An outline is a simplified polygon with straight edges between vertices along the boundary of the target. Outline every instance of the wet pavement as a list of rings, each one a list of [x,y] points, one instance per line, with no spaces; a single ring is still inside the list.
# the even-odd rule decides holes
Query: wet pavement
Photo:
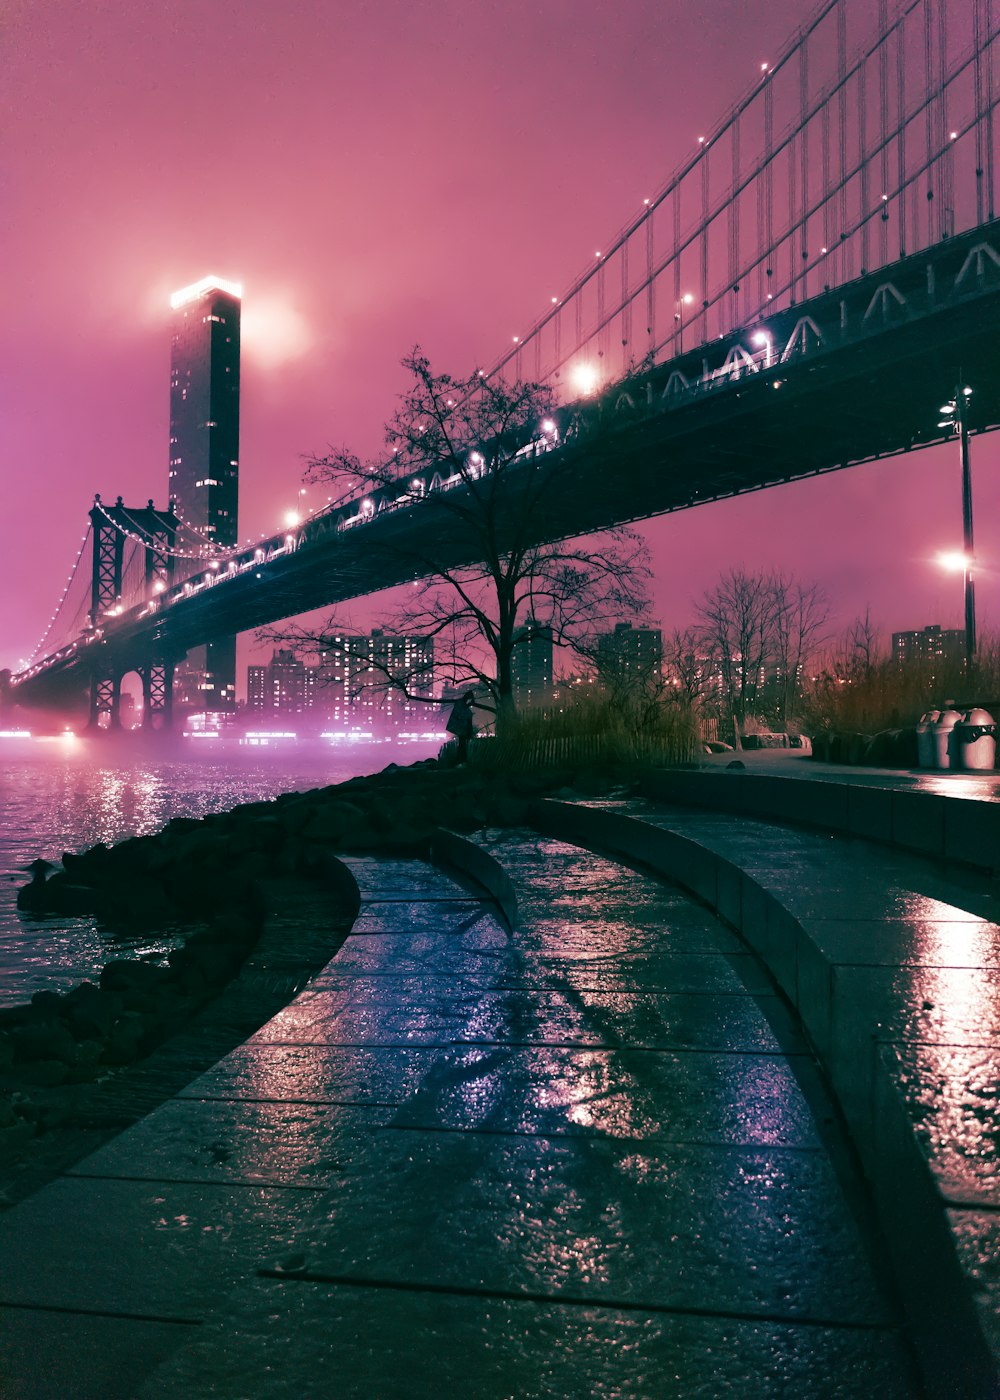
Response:
[[[0,1218],[0,1353],[7,1397],[336,1397],[631,1397],[912,1396],[910,1363],[867,1206],[814,1062],[762,966],[711,913],[675,889],[587,851],[527,833],[497,833],[484,843],[514,879],[520,905],[516,932],[475,889],[419,862],[350,861],[365,898],[355,929],[335,958],[285,1010],[171,1101]]]
[[[689,886],[734,925],[763,958],[799,1015],[833,1083],[876,1193],[920,1342],[926,1342],[925,1372],[936,1371],[934,1394],[996,1395],[995,1365],[1000,1353],[1000,1096],[996,1064],[1000,1055],[1000,899],[995,878],[862,841],[739,816],[632,801],[609,801],[579,807],[553,803],[548,829],[629,853]]]

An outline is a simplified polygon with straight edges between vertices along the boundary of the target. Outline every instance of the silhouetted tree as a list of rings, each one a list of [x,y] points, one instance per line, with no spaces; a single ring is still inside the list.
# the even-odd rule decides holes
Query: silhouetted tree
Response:
[[[776,573],[748,572],[740,565],[724,574],[698,605],[697,637],[712,670],[721,678],[723,701],[731,717],[738,747],[749,715],[773,707],[775,720],[784,726],[804,666],[823,636],[830,613],[822,589]]]
[[[566,646],[645,609],[648,573],[643,542],[633,532],[620,528],[586,541],[545,542],[551,509],[560,493],[573,490],[572,468],[562,464],[550,390],[541,385],[484,376],[478,371],[463,379],[435,373],[418,347],[402,361],[412,380],[385,429],[386,453],[365,460],[343,448],[309,460],[307,480],[333,484],[341,495],[365,496],[376,491],[395,492],[402,506],[419,516],[420,528],[407,530],[405,541],[381,542],[373,531],[371,548],[392,557],[393,573],[413,579],[412,590],[383,623],[387,631],[435,638],[437,676],[455,688],[474,687],[500,728],[514,716],[513,675],[515,652],[526,641],[525,620],[550,631],[555,647]],[[349,629],[333,613],[318,630],[296,625],[266,632],[272,640],[328,655]],[[379,682],[420,700],[423,677],[385,672]]]

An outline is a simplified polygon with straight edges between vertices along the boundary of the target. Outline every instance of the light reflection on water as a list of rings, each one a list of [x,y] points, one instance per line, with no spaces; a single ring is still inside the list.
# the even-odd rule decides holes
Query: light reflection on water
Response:
[[[42,920],[25,917],[16,911],[16,891],[26,878],[20,870],[38,855],[57,862],[63,851],[80,851],[100,841],[108,843],[158,830],[174,815],[197,816],[286,792],[307,790],[380,769],[392,761],[408,763],[437,752],[438,744],[354,746],[345,751],[301,748],[291,753],[236,749],[208,757],[181,744],[165,749],[141,747],[136,741],[80,740],[71,744],[27,740],[5,741],[0,748],[0,1006],[20,1003],[42,988],[64,989],[93,974],[122,946],[98,932],[91,920]],[[163,946],[144,942],[129,945],[130,953]]]

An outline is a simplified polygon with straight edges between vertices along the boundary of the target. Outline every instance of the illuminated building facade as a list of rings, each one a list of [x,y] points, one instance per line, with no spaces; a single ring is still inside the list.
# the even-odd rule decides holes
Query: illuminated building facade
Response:
[[[516,709],[523,710],[551,704],[553,697],[553,635],[551,629],[537,624],[533,618],[529,618],[526,624],[515,633],[511,665],[512,693]]]
[[[225,548],[237,544],[238,530],[241,287],[210,275],[172,295],[169,494],[180,519],[210,542]],[[193,649],[175,675],[175,700],[181,704],[211,710],[232,708],[235,702],[235,636]]]
[[[597,640],[598,672],[624,680],[640,680],[644,682],[658,679],[662,671],[662,632],[660,628],[636,626],[629,622],[615,624],[614,630],[600,635]]]
[[[265,666],[253,665],[247,668],[247,710],[256,714],[270,714],[293,715],[311,712],[315,707],[317,674],[318,668],[307,666],[290,650],[280,649],[273,653],[271,662]]]
[[[962,662],[965,656],[965,633],[963,629],[944,629],[939,625],[929,625],[920,630],[898,632],[892,633],[892,653],[897,663],[902,665],[918,662]]]
[[[333,644],[321,661],[316,705],[324,715],[324,721],[335,729],[360,729],[366,731],[400,731],[415,726],[424,728],[434,708],[418,700],[412,702],[390,684],[392,679],[407,680],[407,687],[414,695],[430,697],[433,693],[434,675],[434,639],[427,637],[387,634],[378,628],[368,635],[338,636],[331,639]]]

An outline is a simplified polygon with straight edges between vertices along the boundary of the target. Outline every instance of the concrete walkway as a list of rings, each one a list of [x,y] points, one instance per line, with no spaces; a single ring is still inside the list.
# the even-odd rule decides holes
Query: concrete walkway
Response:
[[[864,1200],[813,1061],[759,962],[704,908],[655,880],[555,840],[501,833],[490,846],[516,883],[521,913],[514,933],[478,891],[421,864],[350,861],[365,897],[360,918],[338,955],[290,1006],[181,1094],[0,1219],[0,1394],[7,1397],[289,1398],[556,1397],[798,1397],[911,1396],[910,1365]]]

